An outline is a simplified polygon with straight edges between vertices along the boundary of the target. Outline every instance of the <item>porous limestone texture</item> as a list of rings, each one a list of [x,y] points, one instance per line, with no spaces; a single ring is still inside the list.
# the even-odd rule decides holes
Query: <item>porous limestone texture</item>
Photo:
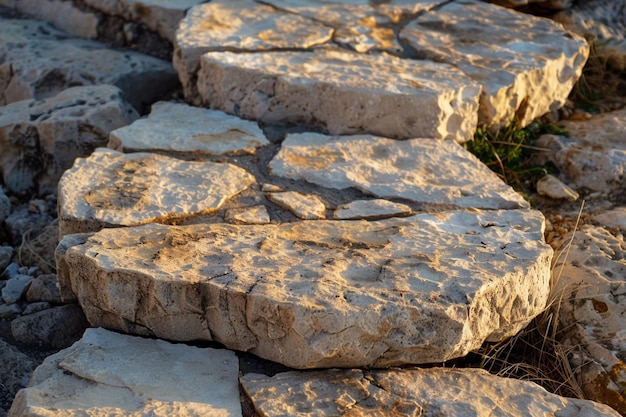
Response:
[[[238,116],[268,123],[299,124],[318,127],[331,134],[371,133],[396,138],[434,137],[464,142],[472,138],[477,122],[478,99],[480,87],[453,67],[428,61],[414,61],[404,60],[388,55],[363,55],[349,51],[322,49],[309,52],[269,52],[254,54],[223,52],[211,52],[203,55],[197,82],[198,92],[203,104]]]
[[[208,0],[82,0],[88,5],[109,15],[120,16],[127,20],[145,25],[152,30],[156,32],[161,36],[171,42],[175,40],[175,33],[181,20],[185,15],[186,10],[196,5],[206,2]]]
[[[570,349],[575,353],[569,358],[576,378],[587,398],[607,404],[619,411],[622,415],[626,415],[626,394],[624,390],[626,383],[626,301],[626,244],[622,235],[614,236],[601,227],[585,225],[572,236],[571,232],[554,244],[560,254],[556,259],[555,271],[556,285],[553,291],[565,301],[560,304],[560,320],[566,331],[565,349]]]
[[[412,214],[412,208],[404,204],[396,203],[382,199],[374,199],[372,200],[357,200],[341,206],[335,210],[333,216],[335,219],[348,220],[365,219],[363,220],[377,220],[392,217],[408,215]]]
[[[105,45],[89,40],[75,39],[45,23],[28,20],[0,19],[0,105],[31,98],[39,99],[53,96],[69,87],[99,84],[112,84],[124,91],[126,97],[137,110],[142,111],[143,107],[158,100],[161,95],[175,87],[178,83],[175,71],[169,62],[130,51],[120,51],[109,48]]]
[[[144,151],[149,152],[159,151],[189,153],[200,153],[212,155],[218,155],[230,153],[254,153],[255,149],[269,143],[262,131],[256,123],[228,115],[223,112],[193,107],[182,103],[166,102],[160,102],[153,105],[149,117],[139,120],[132,124],[116,130],[111,133],[108,147],[122,152]]]
[[[579,198],[579,194],[566,185],[553,175],[547,174],[537,181],[536,188],[538,194],[544,196],[554,199],[563,199],[571,202],[575,201]]]
[[[474,156],[452,141],[441,141],[433,139],[417,139],[401,141],[367,135],[359,135],[344,137],[333,137],[314,133],[288,134],[281,149],[268,166],[273,175],[295,179],[301,179],[330,188],[341,189],[352,187],[369,194],[384,198],[400,198],[420,203],[433,203],[466,207],[495,209],[502,208],[528,208],[528,203],[503,182]]]
[[[325,219],[326,208],[323,202],[320,198],[314,195],[306,195],[296,191],[284,191],[286,192],[270,193],[266,194],[267,199],[282,208],[291,212],[300,219],[307,220],[314,220]]]
[[[137,225],[168,220],[216,211],[228,199],[244,190],[255,181],[254,177],[243,169],[228,163],[185,161],[149,153],[123,154],[109,149],[99,148],[90,157],[77,159],[72,168],[64,173],[59,183],[59,235],[95,231],[103,227]]]
[[[19,101],[0,107],[0,170],[4,184],[14,193],[25,194],[34,192],[43,195],[56,191],[58,181],[65,170],[71,167],[76,158],[87,156],[95,149],[106,144],[109,132],[130,123],[139,117],[118,88],[110,85],[99,85],[69,88],[52,97],[41,100],[32,99]]]
[[[264,205],[257,205],[257,206],[237,208],[226,210],[224,218],[224,221],[235,224],[268,224],[271,220],[266,208]]]
[[[331,370],[302,373],[294,371],[277,374],[271,377],[259,374],[249,374],[240,378],[242,385],[260,414],[266,416],[282,416],[291,415],[316,417],[345,415],[356,416],[429,416],[448,417],[471,416],[555,416],[564,417],[607,416],[619,417],[618,413],[606,406],[587,401],[557,396],[531,382],[494,376],[481,369],[432,368],[428,369],[365,370]]]
[[[200,416],[237,417],[242,415],[239,400],[237,356],[231,351],[195,347],[117,334],[103,329],[87,329],[83,337],[72,346],[49,357],[35,371],[28,387],[19,391],[9,412],[9,417],[77,417],[82,416],[135,417],[152,415],[157,416]]]
[[[433,363],[463,356],[487,340],[498,341],[516,333],[544,308],[547,299],[552,251],[543,241],[543,215],[531,210],[453,211],[374,221],[315,221],[262,225],[201,224],[185,226],[148,225],[121,229],[104,229],[92,235],[69,235],[59,245],[68,249],[60,256],[65,273],[91,325],[172,340],[215,340],[230,348],[245,351],[294,368],[371,366],[382,367],[411,363]]]
[[[548,19],[534,17],[476,0],[453,1],[418,17],[406,25],[400,32],[400,38],[414,48],[419,56],[450,64],[458,68],[482,86],[479,117],[479,123],[495,128],[504,127],[514,118],[520,126],[526,126],[536,118],[561,107],[566,101],[571,90],[581,73],[589,52],[587,42],[581,37],[567,32],[559,25]]]

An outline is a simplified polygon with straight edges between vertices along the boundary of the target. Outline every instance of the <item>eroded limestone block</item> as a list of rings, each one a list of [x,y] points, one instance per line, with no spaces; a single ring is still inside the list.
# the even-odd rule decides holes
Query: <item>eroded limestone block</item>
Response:
[[[71,167],[76,158],[88,156],[94,149],[107,143],[109,132],[126,125],[137,119],[139,115],[123,97],[122,92],[116,87],[108,85],[69,88],[50,98],[41,100],[30,99],[8,104],[0,108],[0,170],[4,184],[14,193],[24,194],[35,191],[42,195],[56,191],[58,181],[65,170]]]
[[[92,231],[105,227],[129,226],[214,212],[227,200],[242,191],[256,181],[247,171],[228,163],[184,161],[154,154],[144,153],[123,154],[109,149],[99,148],[88,158],[79,158],[71,169],[65,172],[59,183],[59,235]]]
[[[325,217],[326,206],[320,198],[315,195],[309,195],[294,191],[284,191],[286,192],[270,193],[266,194],[267,199],[282,208],[291,212],[298,218],[306,220],[315,220],[324,219]]]
[[[123,152],[142,151],[146,152],[157,151],[199,153],[218,155],[238,152],[252,153],[259,147],[269,143],[262,131],[256,123],[228,115],[222,112],[193,107],[182,103],[164,102],[154,104],[148,118],[139,120],[132,124],[116,130],[111,133],[108,147]]]
[[[238,383],[238,359],[232,351],[195,347],[117,334],[103,329],[87,329],[83,337],[72,346],[49,357],[35,371],[28,387],[18,393],[9,413],[13,417],[37,416],[60,417],[90,415],[103,415],[115,417],[155,415],[172,416],[241,416]]]
[[[440,8],[421,15],[403,28],[399,36],[422,56],[454,65],[482,86],[479,122],[495,128],[505,126],[511,119],[516,119],[520,126],[526,126],[534,119],[562,106],[581,73],[589,52],[589,47],[582,37],[569,33],[560,26],[548,19],[535,17],[476,0],[451,1]]]
[[[398,216],[404,216],[412,214],[412,209],[405,204],[397,203],[382,199],[374,199],[372,200],[357,200],[341,206],[336,209],[333,216],[335,219],[350,220],[361,219],[370,220],[374,220]]]
[[[445,212],[374,221],[310,221],[264,225],[201,224],[186,226],[149,225],[118,229],[104,229],[92,235],[68,236],[59,245],[67,247],[61,259],[71,285],[91,325],[172,340],[216,340],[232,349],[248,351],[267,359],[297,368],[369,366],[382,367],[411,363],[433,363],[464,355],[487,340],[495,341],[515,334],[546,306],[552,250],[543,242],[543,216],[539,212],[527,210],[484,211],[473,210]],[[74,240],[75,246],[68,245],[66,239]]]
[[[156,101],[175,87],[178,83],[175,71],[169,62],[138,53],[111,49],[102,44],[89,40],[75,39],[47,24],[28,20],[0,19],[0,96],[0,105],[31,98],[39,99],[52,96],[69,87],[99,84],[111,84],[120,88],[133,106],[140,111],[146,106]]]
[[[413,61],[400,59],[389,55],[363,55],[352,52],[326,49],[309,52],[270,52],[255,54],[242,54],[226,52],[214,52],[203,55],[197,82],[198,91],[203,103],[210,107],[243,117],[270,123],[296,123],[320,127],[331,134],[370,133],[396,138],[434,137],[465,142],[471,138],[476,127],[480,87],[453,67],[428,61]]]
[[[342,189],[352,187],[369,194],[384,198],[401,198],[422,203],[434,203],[479,208],[527,208],[528,203],[471,154],[454,142],[431,139],[419,139],[400,141],[367,135],[359,135],[344,137],[334,137],[313,133],[289,134],[278,153],[268,165],[272,175],[294,179],[301,179],[330,188]]]
[[[430,416],[434,415],[445,417],[498,415],[514,417],[524,415],[549,415],[575,417],[597,415],[618,417],[618,413],[606,406],[589,401],[562,397],[550,393],[534,383],[515,379],[498,377],[480,369],[431,368],[427,369],[405,369],[364,371],[360,370],[332,370],[302,373],[294,371],[276,374],[272,377],[259,374],[249,374],[240,378],[242,385],[258,411],[263,415],[333,416],[342,415]]]
[[[574,347],[577,355],[570,357],[577,381],[582,381],[581,388],[589,398],[609,405],[624,415],[626,411],[626,396],[623,388],[626,384],[626,320],[626,280],[626,245],[623,236],[615,237],[603,228],[586,225],[575,233],[573,241],[571,233],[562,237],[559,242],[554,242],[555,247],[559,248],[554,274],[557,278],[554,293],[565,301],[560,304],[560,320],[563,329],[567,329],[566,345]]]

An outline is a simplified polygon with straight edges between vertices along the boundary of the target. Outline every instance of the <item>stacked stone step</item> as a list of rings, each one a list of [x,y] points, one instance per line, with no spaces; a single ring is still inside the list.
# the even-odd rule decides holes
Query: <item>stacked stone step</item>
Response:
[[[544,218],[456,142],[467,142],[479,121],[496,127],[516,113],[523,124],[562,102],[581,68],[587,48],[579,39],[570,40],[555,26],[536,24],[547,45],[557,38],[566,45],[552,61],[535,57],[528,44],[514,44],[528,61],[514,67],[507,85],[480,83],[503,64],[492,58],[472,65],[493,64],[484,72],[467,70],[473,63],[417,61],[400,52],[421,27],[438,28],[444,16],[510,12],[476,2],[410,2],[398,7],[360,5],[355,20],[332,18],[345,15],[345,5],[320,6],[315,2],[277,1],[266,4],[241,1],[215,2],[191,8],[178,33],[174,60],[188,101],[215,108],[211,110],[170,102],[157,103],[148,117],[111,132],[108,145],[75,162],[59,183],[59,227],[62,240],[57,251],[58,280],[65,300],[77,299],[92,326],[175,341],[216,341],[230,349],[246,351],[293,368],[378,367],[439,362],[463,356],[486,340],[499,341],[518,332],[546,305],[552,251],[543,241]],[[330,395],[334,407],[409,414],[442,407],[441,401],[428,403],[416,387],[436,377],[447,388],[446,378],[491,384],[494,378],[480,371],[474,377],[455,372],[385,371],[370,374],[355,370],[313,374],[249,375],[240,381],[260,412],[277,413],[298,399],[268,400],[269,386],[307,384],[314,380],[339,381],[340,389]],[[61,385],[49,379],[55,367],[87,380],[131,390],[143,400],[143,412],[177,403],[167,395],[149,399],[163,389],[138,379],[120,380],[86,368],[99,360],[119,369],[136,365],[110,359],[135,341],[95,329],[70,351],[51,359],[16,402],[15,416]],[[542,393],[547,410],[607,410],[585,402],[568,401]],[[520,78],[548,79],[540,99]],[[524,383],[509,390],[512,396],[540,395]],[[171,351],[169,345],[140,343],[140,352]],[[228,44],[231,28],[250,55]],[[95,358],[89,345],[117,352]],[[391,386],[414,386],[414,394],[394,392]],[[294,37],[273,29],[305,28]],[[546,92],[557,72],[561,78],[556,89]],[[427,55],[414,39],[411,53]],[[228,362],[234,358],[221,353],[213,359]],[[227,378],[227,391],[234,387],[232,371]],[[190,402],[212,401],[198,394]],[[240,32],[252,28],[258,32],[248,37]],[[260,125],[220,111],[260,121]],[[354,385],[361,394],[343,392]],[[397,55],[362,54],[383,51]],[[219,377],[221,370],[204,370]],[[297,122],[308,129],[291,128]],[[540,67],[550,67],[539,77]]]

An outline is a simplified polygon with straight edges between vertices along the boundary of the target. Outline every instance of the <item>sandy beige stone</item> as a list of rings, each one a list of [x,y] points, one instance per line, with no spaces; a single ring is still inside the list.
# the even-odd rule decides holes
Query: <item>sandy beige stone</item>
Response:
[[[215,212],[228,199],[244,190],[256,180],[247,171],[228,163],[198,162],[180,160],[154,154],[144,153],[123,154],[109,149],[99,148],[90,157],[78,159],[72,168],[64,173],[59,184],[59,236],[67,234],[94,231],[103,227],[130,226]]]
[[[296,368],[368,366],[383,367],[408,363],[433,363],[465,355],[487,340],[497,341],[516,333],[544,308],[547,297],[552,250],[543,242],[543,217],[539,212],[527,210],[481,211],[474,210],[445,212],[374,221],[307,221],[277,225],[241,226],[221,223],[186,226],[149,225],[119,229],[104,229],[65,251],[62,260],[72,286],[91,325],[172,340],[216,340],[232,349],[249,351],[261,357]]]
[[[615,229],[619,229],[623,232],[626,232],[626,207],[617,207],[610,210],[600,212],[593,215],[593,219],[598,222],[602,225],[609,228]]]
[[[568,33],[559,25],[547,19],[516,12],[478,0],[467,0],[448,3],[440,8],[423,14],[402,29],[400,36],[421,55],[457,67],[483,87],[480,104],[479,123],[488,125],[494,128],[503,127],[515,118],[520,126],[526,126],[536,118],[562,106],[581,73],[589,52],[589,47],[582,37]]]
[[[111,132],[107,147],[123,152],[141,151],[145,152],[164,151],[168,152],[197,153],[216,155],[239,152],[246,153],[253,153],[256,149],[269,143],[262,131],[256,123],[228,115],[223,112],[193,107],[182,103],[166,102],[160,102],[153,105],[149,116],[130,125]]]
[[[374,199],[372,200],[357,200],[341,206],[334,211],[333,216],[335,219],[350,220],[361,219],[370,220],[374,220],[398,216],[404,216],[412,213],[412,209],[405,204],[397,203],[382,199]]]
[[[269,224],[271,220],[266,208],[264,205],[257,205],[257,206],[229,209],[225,213],[225,221],[236,224]]]
[[[575,201],[579,198],[579,194],[562,182],[555,176],[548,174],[539,179],[536,186],[537,192],[539,195],[546,196],[553,199],[563,199],[571,202]]]
[[[317,220],[325,218],[326,207],[321,199],[314,195],[309,195],[294,191],[287,191],[283,192],[266,194],[267,199],[282,208],[291,212],[297,217],[304,220]]]
[[[401,198],[423,203],[433,203],[480,208],[513,208],[528,207],[528,203],[471,154],[454,142],[431,139],[417,139],[401,141],[367,135],[334,137],[313,133],[289,134],[279,152],[269,164],[270,171],[273,175],[295,179],[301,179],[330,188],[342,189],[352,187],[381,198]]]
[[[363,55],[343,50],[317,50],[312,52],[268,52],[260,54],[208,53],[202,56],[197,85],[199,94],[206,106],[246,118],[271,123],[295,123],[320,127],[332,134],[369,133],[398,138],[432,137],[465,142],[471,138],[476,129],[479,87],[459,71],[450,66],[426,61],[415,62],[386,55]]]

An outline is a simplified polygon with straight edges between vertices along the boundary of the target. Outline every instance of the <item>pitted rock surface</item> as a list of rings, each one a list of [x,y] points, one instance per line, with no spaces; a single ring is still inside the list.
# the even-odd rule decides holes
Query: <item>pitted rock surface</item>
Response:
[[[429,416],[434,415],[444,417],[496,415],[514,417],[525,415],[550,415],[567,417],[598,416],[619,416],[615,411],[606,406],[583,400],[565,398],[549,393],[532,382],[494,376],[481,369],[433,368],[429,369],[379,370],[366,371],[358,370],[334,370],[311,372],[289,372],[276,374],[272,377],[256,374],[247,374],[239,379],[261,415],[335,416],[340,415],[369,416],[373,415],[398,416]]]
[[[116,130],[111,133],[108,147],[123,152],[142,151],[146,152],[163,151],[174,153],[199,153],[211,155],[218,155],[230,153],[253,153],[256,149],[269,143],[265,136],[256,123],[231,116],[219,111],[214,111],[190,106],[182,103],[160,102],[153,105],[149,117],[135,122],[130,125]]]
[[[453,67],[428,61],[415,62],[390,56],[360,54],[338,50],[316,50],[312,52],[268,52],[260,54],[242,54],[227,52],[211,52],[201,56],[201,69],[198,74],[198,89],[200,97],[207,106],[240,116],[268,123],[300,123],[316,126],[332,134],[369,133],[404,139],[418,137],[433,137],[464,142],[470,139],[475,131],[480,87]]]
[[[216,211],[228,199],[244,190],[254,182],[254,177],[243,169],[227,163],[184,161],[148,153],[124,154],[100,147],[90,157],[77,159],[73,167],[64,174],[59,184],[59,235],[97,230],[103,227],[140,225],[151,222],[168,220]]]
[[[454,211],[375,221],[314,221],[245,227],[223,224],[180,226],[149,225],[122,229],[105,229],[84,238],[84,243],[69,247],[64,256],[72,287],[92,325],[174,340],[216,340],[232,349],[243,350],[295,368],[346,366],[381,366],[437,362],[464,355],[487,339],[498,340],[516,333],[543,308],[547,297],[551,250],[542,240],[543,218],[539,213],[526,210],[502,211]]]
[[[341,206],[336,209],[333,215],[334,219],[349,220],[356,220],[360,219],[369,220],[376,220],[386,218],[408,215],[412,214],[412,208],[404,204],[397,203],[382,199],[376,199],[372,200],[357,200]]]
[[[399,36],[422,56],[453,65],[460,69],[483,87],[480,104],[479,123],[495,127],[503,127],[514,119],[522,126],[526,126],[536,118],[562,107],[580,74],[589,52],[587,44],[582,38],[568,33],[548,19],[534,17],[515,12],[476,0],[453,1],[437,9],[419,16],[402,29]]]
[[[385,198],[400,198],[421,203],[431,203],[480,208],[525,208],[529,206],[522,197],[498,179],[495,174],[460,146],[450,140],[444,142],[433,139],[417,139],[401,141],[367,135],[359,135],[343,137],[334,137],[313,133],[289,134],[278,153],[268,165],[272,175],[294,179],[301,179],[330,188],[342,189],[354,187],[366,193]]]
[[[41,196],[56,190],[58,181],[65,170],[71,167],[76,158],[87,156],[96,148],[107,143],[109,132],[132,122],[140,116],[123,97],[123,93],[117,87],[105,85],[69,88],[50,98],[41,100],[32,99],[15,102],[0,108],[0,170],[4,184],[13,192],[20,194],[36,191]]]

